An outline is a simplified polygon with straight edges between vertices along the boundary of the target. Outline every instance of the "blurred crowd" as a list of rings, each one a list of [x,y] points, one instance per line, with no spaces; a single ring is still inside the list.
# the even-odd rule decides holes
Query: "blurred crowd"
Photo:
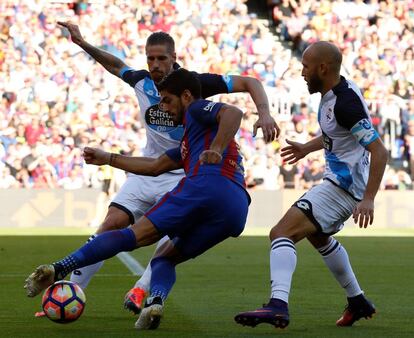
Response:
[[[360,86],[372,112],[373,121],[390,152],[391,161],[383,182],[383,189],[411,189],[414,176],[414,32],[414,1],[275,1],[272,6],[273,23],[259,18],[249,11],[244,0],[125,0],[81,2],[28,0],[1,0],[0,8],[0,188],[56,188],[75,189],[83,187],[102,187],[105,193],[116,188],[124,178],[123,174],[105,167],[86,166],[81,156],[81,149],[86,145],[97,146],[109,151],[138,156],[146,141],[145,131],[139,119],[139,109],[134,92],[128,85],[109,73],[68,39],[68,32],[55,23],[60,20],[70,20],[78,25],[87,41],[112,53],[134,68],[146,69],[145,40],[152,31],[165,30],[175,38],[178,63],[193,71],[254,76],[262,81],[268,94],[272,112],[283,130],[280,139],[266,145],[260,135],[253,137],[252,132],[257,115],[251,99],[246,94],[233,94],[215,98],[238,106],[245,112],[238,138],[245,160],[247,185],[252,189],[308,188],[322,180],[324,167],[323,152],[315,153],[296,165],[284,164],[279,154],[287,139],[305,142],[320,133],[316,112],[320,97],[315,95],[310,96],[301,75],[300,54],[309,43],[320,39],[334,41],[343,51],[344,59],[342,73]]]

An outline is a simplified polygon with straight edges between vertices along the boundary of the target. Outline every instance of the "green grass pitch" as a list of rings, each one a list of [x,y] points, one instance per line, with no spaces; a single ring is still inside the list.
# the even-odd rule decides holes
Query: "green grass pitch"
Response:
[[[374,238],[340,237],[341,241],[347,249],[361,285],[370,299],[376,304],[378,312],[372,320],[360,320],[353,328],[337,328],[334,324],[345,306],[345,295],[330,275],[318,254],[306,242],[298,245],[298,264],[294,276],[290,304],[291,324],[286,330],[277,330],[266,324],[253,328],[238,326],[232,319],[237,312],[256,308],[268,299],[269,291],[268,251],[269,243],[266,237],[246,237],[228,240],[195,260],[185,263],[177,268],[177,282],[166,304],[164,317],[158,331],[137,332],[133,327],[136,318],[122,308],[124,294],[134,283],[136,279],[116,257],[107,262],[85,291],[87,298],[86,311],[78,321],[64,325],[54,323],[45,318],[33,318],[34,312],[40,309],[40,296],[32,299],[26,297],[23,285],[25,277],[38,265],[59,259],[79,246],[87,238],[80,236],[19,237],[3,236],[0,241],[0,337],[28,337],[32,338],[73,337],[273,337],[387,337],[414,337],[414,309],[413,302],[414,280],[413,257],[414,237],[378,237]],[[132,254],[142,264],[146,264],[154,247],[138,249]]]

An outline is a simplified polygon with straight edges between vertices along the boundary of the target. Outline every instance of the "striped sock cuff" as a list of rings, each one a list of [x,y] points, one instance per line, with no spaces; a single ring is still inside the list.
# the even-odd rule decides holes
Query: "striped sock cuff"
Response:
[[[271,250],[274,250],[283,247],[289,247],[293,249],[296,254],[296,248],[294,242],[287,238],[281,237],[283,238],[278,238],[272,241],[271,244]]]
[[[341,248],[341,244],[335,239],[332,236],[331,239],[329,243],[325,246],[321,248],[318,249],[319,253],[324,257],[326,257],[333,253],[336,253]]]

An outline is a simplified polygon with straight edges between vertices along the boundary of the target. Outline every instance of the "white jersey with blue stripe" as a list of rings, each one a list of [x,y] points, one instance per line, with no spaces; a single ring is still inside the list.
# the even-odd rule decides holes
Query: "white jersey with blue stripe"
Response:
[[[379,137],[372,125],[368,109],[359,89],[353,82],[341,77],[341,82],[324,95],[321,100],[318,113],[318,119],[322,132],[326,163],[325,178],[346,191],[358,200],[362,200],[368,179],[370,158],[369,152],[364,148]]]
[[[176,125],[168,114],[160,110],[158,106],[160,98],[157,88],[148,71],[144,70],[135,70],[129,67],[124,67],[120,73],[120,77],[132,87],[133,87],[139,102],[141,119],[146,129],[147,142],[142,154],[147,157],[158,157],[165,153],[168,149],[179,147],[184,132],[183,125]],[[203,98],[223,93],[228,93],[232,91],[232,77],[206,73],[202,74],[195,73],[200,80]],[[175,69],[179,66],[175,64]]]

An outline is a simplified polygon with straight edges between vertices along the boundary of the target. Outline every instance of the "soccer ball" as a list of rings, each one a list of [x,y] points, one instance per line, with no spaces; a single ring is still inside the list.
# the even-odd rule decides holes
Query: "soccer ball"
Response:
[[[53,321],[59,323],[67,323],[72,322],[79,318],[83,311],[84,310],[86,298],[84,293],[80,287],[75,283],[64,280],[60,280],[51,285],[44,293],[42,299],[42,308],[48,318]]]

